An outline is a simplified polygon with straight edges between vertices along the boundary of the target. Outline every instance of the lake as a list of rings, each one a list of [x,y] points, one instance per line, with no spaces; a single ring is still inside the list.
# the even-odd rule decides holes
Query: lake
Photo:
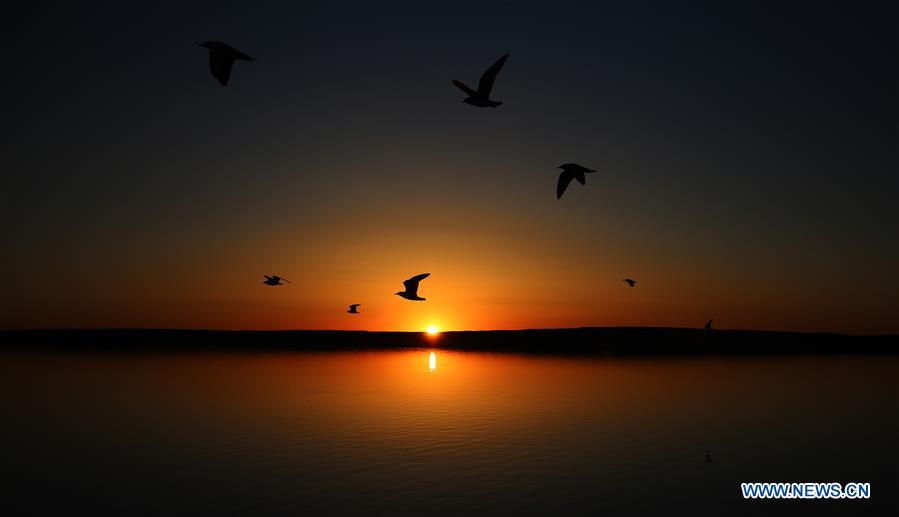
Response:
[[[389,514],[400,515],[647,515],[651,514],[778,515],[896,515],[899,471],[899,357],[827,357],[630,359],[477,353],[424,349],[360,352],[5,355],[2,362],[4,504],[15,512],[5,514],[236,515]],[[740,482],[871,482],[870,500],[743,500]]]

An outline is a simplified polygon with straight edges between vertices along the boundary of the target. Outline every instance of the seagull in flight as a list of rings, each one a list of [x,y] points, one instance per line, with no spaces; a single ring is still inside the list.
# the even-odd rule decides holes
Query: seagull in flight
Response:
[[[596,172],[595,171],[574,163],[567,163],[559,166],[558,168],[562,170],[559,177],[557,185],[557,199],[560,199],[570,183],[574,178],[583,185],[585,185],[585,174]]]
[[[489,99],[490,94],[497,75],[510,54],[506,54],[500,58],[484,72],[480,79],[477,92],[458,80],[452,80],[453,84],[468,95],[462,102],[479,107],[488,107],[495,108],[503,104],[501,101],[494,101]]]
[[[704,328],[708,330],[711,330],[712,328],[712,324],[714,320],[715,319],[711,319],[705,324]]]
[[[420,281],[430,276],[430,273],[424,273],[412,277],[404,281],[403,284],[405,288],[405,291],[400,291],[394,294],[408,300],[417,301],[424,301],[426,298],[419,297],[417,293]]]
[[[362,304],[351,304],[346,312],[352,314],[359,314],[358,310],[356,309]]]
[[[254,58],[222,42],[214,41],[207,41],[197,46],[208,48],[209,52],[209,64],[212,75],[220,82],[222,86],[226,86],[230,77],[232,67],[236,60],[241,60],[251,62],[256,61]]]
[[[262,283],[271,286],[277,286],[284,285],[282,281],[289,283],[293,283],[279,276],[272,275],[274,276],[264,275],[265,279]]]
[[[628,286],[633,288],[636,284],[637,283],[635,280],[628,278],[622,280],[628,285]]]

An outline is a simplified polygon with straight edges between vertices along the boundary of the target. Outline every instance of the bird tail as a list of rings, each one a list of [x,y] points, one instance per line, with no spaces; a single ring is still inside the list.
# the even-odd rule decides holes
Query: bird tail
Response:
[[[495,108],[503,104],[503,102],[501,101],[491,101],[490,103],[490,107]]]

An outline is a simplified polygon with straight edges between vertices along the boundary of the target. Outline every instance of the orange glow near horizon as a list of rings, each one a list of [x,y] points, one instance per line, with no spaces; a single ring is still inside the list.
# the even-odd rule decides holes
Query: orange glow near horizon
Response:
[[[476,207],[445,221],[437,208],[416,218],[387,212],[379,218],[328,217],[327,233],[302,232],[290,241],[279,237],[291,229],[276,227],[265,233],[239,226],[219,243],[223,260],[215,262],[186,245],[169,247],[151,239],[135,244],[135,263],[83,260],[66,269],[66,289],[47,284],[13,287],[0,317],[0,328],[178,328],[283,330],[308,329],[422,332],[423,324],[439,326],[439,331],[580,327],[585,326],[663,326],[699,328],[713,317],[718,328],[871,333],[896,332],[895,295],[886,283],[881,286],[843,282],[834,276],[818,282],[810,269],[775,268],[763,248],[753,258],[753,265],[734,273],[721,263],[743,260],[723,252],[712,261],[695,260],[696,250],[677,242],[666,243],[664,262],[653,258],[659,252],[636,245],[628,249],[608,248],[600,238],[570,243],[558,236],[558,226],[539,220],[522,227],[515,218],[491,217]],[[419,293],[427,301],[408,301],[394,295],[405,279],[425,271],[432,274],[420,283]],[[119,277],[142,278],[140,289],[126,282],[97,282],[99,271]],[[279,274],[293,283],[275,288],[261,284],[263,274]],[[600,220],[594,227],[565,231],[601,235],[617,231]],[[361,303],[360,314],[346,314],[349,303]],[[620,280],[634,277],[640,284],[630,289]],[[408,235],[417,235],[414,251],[408,248]],[[294,244],[306,240],[318,243],[312,249]],[[359,210],[377,211],[360,200]],[[535,250],[534,241],[546,242]],[[266,249],[264,260],[256,251]]]

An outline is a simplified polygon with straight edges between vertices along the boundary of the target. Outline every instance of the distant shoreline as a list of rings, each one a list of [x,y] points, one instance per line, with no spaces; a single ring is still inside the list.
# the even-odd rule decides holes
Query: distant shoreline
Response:
[[[106,353],[220,351],[322,351],[435,348],[458,350],[563,355],[593,355],[631,357],[818,355],[899,355],[897,335],[863,336],[823,333],[643,327],[586,327],[582,328],[480,331],[448,331],[434,337],[418,332],[325,331],[321,330],[267,331],[256,330],[244,331],[169,329],[94,329],[10,330],[0,331],[0,348],[7,351],[93,352]]]

